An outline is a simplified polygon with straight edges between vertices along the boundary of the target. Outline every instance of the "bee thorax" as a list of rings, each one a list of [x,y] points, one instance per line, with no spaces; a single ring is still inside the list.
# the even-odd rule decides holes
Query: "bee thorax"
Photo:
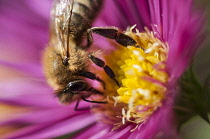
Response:
[[[74,72],[79,71],[85,70],[87,66],[87,62],[88,58],[87,59],[87,54],[84,50],[80,49],[78,49],[75,51],[76,50],[70,51],[70,54],[72,55],[70,55],[68,63],[69,63],[68,67],[70,71]]]

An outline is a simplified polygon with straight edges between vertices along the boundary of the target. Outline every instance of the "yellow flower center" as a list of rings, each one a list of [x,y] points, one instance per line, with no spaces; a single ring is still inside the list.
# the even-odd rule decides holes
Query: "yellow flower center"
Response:
[[[107,61],[107,65],[109,65],[116,74],[116,78],[121,84],[120,88],[115,85],[109,83],[106,92],[108,104],[103,106],[103,108],[97,108],[104,114],[107,119],[111,119],[116,122],[115,118],[122,119],[118,122],[114,124],[118,126],[117,127],[128,122],[139,124],[144,122],[161,106],[164,99],[166,95],[167,89],[166,84],[168,81],[169,76],[166,69],[166,63],[168,51],[167,45],[162,42],[154,36],[154,32],[150,31],[145,27],[145,32],[139,32],[137,29],[135,34],[133,31],[133,27],[124,33],[133,38],[138,44],[142,48],[139,48],[132,46],[125,47],[117,44],[117,50],[110,55],[105,57]]]

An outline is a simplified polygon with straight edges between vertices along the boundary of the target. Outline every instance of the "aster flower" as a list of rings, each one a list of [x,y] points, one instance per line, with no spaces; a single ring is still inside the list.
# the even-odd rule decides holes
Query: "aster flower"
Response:
[[[3,108],[9,108],[16,111],[14,112],[5,113],[4,119],[0,124],[4,129],[9,129],[1,136],[5,138],[54,138],[68,134],[77,138],[161,138],[178,137],[175,124],[173,108],[175,97],[180,93],[176,89],[179,78],[189,65],[192,57],[199,46],[202,27],[202,14],[198,12],[192,11],[192,0],[180,1],[174,0],[168,1],[144,0],[124,1],[117,0],[115,1],[107,0],[102,11],[93,26],[115,26],[124,31],[126,35],[132,37],[140,48],[132,46],[124,47],[112,41],[96,36],[93,48],[102,50],[104,55],[98,55],[112,68],[116,75],[116,78],[122,85],[119,87],[103,73],[97,69],[97,73],[101,73],[101,78],[105,80],[107,88],[104,92],[105,100],[109,103],[94,107],[90,110],[78,111],[74,111],[75,103],[72,103],[66,106],[57,103],[56,98],[52,97],[52,91],[48,86],[42,73],[41,58],[42,52],[47,43],[49,18],[49,8],[52,1],[31,1],[21,0],[18,2],[2,0],[0,6],[0,10],[1,36],[0,47],[2,48],[1,57],[2,72],[11,72],[10,76],[3,77],[8,78],[1,81],[1,92],[0,101]],[[90,105],[89,103],[81,102],[80,107],[85,107]],[[92,97],[93,100],[97,98]]]

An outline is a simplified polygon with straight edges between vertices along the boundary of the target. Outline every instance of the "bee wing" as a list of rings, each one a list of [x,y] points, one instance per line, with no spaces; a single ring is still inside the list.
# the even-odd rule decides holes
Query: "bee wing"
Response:
[[[72,13],[73,0],[55,0],[54,3],[53,7],[51,11],[50,31],[50,42],[54,44],[55,47],[59,47],[57,48],[62,51],[61,52],[62,55],[67,57],[68,53],[68,48],[69,30],[70,21]]]

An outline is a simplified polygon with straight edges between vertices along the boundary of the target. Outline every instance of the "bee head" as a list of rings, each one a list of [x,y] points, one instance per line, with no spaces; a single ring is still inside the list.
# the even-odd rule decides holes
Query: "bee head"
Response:
[[[65,103],[71,102],[80,98],[83,93],[80,91],[86,91],[88,90],[88,86],[87,82],[83,81],[85,80],[77,79],[79,80],[74,80],[69,82],[68,84],[63,90],[56,92],[56,96],[59,98],[60,102]]]

